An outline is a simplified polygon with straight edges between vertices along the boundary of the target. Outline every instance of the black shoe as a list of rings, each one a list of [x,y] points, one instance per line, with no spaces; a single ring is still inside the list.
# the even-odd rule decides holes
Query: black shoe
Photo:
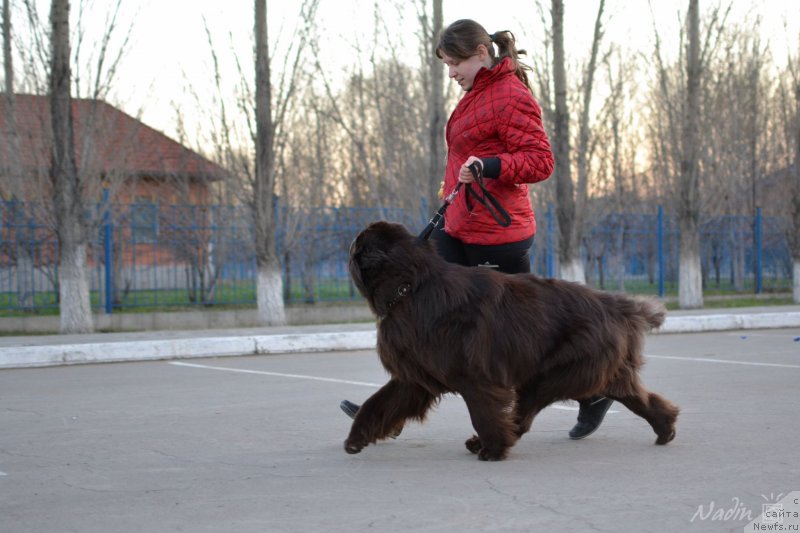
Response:
[[[345,414],[351,418],[354,419],[357,413],[360,408],[360,406],[351,402],[347,400],[343,400],[340,404],[340,407]],[[400,427],[396,432],[389,436],[393,439],[397,438],[402,432],[402,427]]]
[[[606,413],[614,400],[603,397],[597,397],[578,402],[580,406],[577,424],[570,430],[569,435],[570,439],[577,440],[583,439],[595,432],[602,422]]]
[[[360,407],[360,406],[351,402],[347,400],[343,400],[340,404],[340,407],[344,413],[352,419],[354,419]]]

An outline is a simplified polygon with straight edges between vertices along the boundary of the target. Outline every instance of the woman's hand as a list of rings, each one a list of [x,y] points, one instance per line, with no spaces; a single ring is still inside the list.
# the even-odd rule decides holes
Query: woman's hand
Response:
[[[469,156],[460,169],[459,176],[459,181],[468,184],[474,182],[475,178],[472,172],[468,167],[474,162],[477,161],[479,166],[482,168],[483,166],[481,159],[474,156]]]

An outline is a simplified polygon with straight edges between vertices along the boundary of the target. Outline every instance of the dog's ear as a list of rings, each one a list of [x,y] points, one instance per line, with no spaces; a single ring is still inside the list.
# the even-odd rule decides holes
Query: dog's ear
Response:
[[[356,262],[360,268],[373,268],[381,264],[386,260],[387,254],[379,245],[380,241],[376,239],[373,231],[370,231],[373,227],[371,226],[363,231],[355,238],[350,247],[349,253],[352,260]]]
[[[388,259],[388,256],[385,251],[377,248],[370,247],[366,247],[357,251],[354,257],[359,267],[363,270],[368,270],[382,267]]]

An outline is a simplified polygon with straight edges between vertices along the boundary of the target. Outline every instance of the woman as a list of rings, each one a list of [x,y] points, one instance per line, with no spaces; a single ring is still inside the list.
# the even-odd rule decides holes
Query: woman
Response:
[[[465,92],[448,121],[445,133],[448,151],[443,187],[444,196],[453,192],[459,183],[463,185],[447,210],[444,227],[434,231],[432,237],[440,254],[447,261],[467,266],[486,266],[509,274],[530,272],[530,251],[537,226],[526,185],[547,179],[553,171],[554,159],[548,138],[542,126],[541,109],[532,94],[526,71],[531,70],[517,59],[525,51],[517,50],[514,35],[507,31],[490,34],[477,22],[465,19],[454,22],[441,33],[435,53],[448,68],[448,74]],[[598,427],[612,401],[603,397],[580,402],[579,422],[570,432],[571,439],[585,438]],[[474,162],[481,169],[486,191],[497,200],[507,213],[506,220],[484,200],[484,195],[477,187],[470,167]],[[359,406],[344,399],[340,407],[353,418]]]

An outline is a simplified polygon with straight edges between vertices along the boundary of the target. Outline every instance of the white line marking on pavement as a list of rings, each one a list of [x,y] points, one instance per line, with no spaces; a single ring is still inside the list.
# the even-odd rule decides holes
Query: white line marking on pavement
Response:
[[[378,388],[383,385],[374,383],[328,378],[304,375],[271,372],[242,369],[226,367],[220,367],[179,362],[170,362],[171,365],[231,372],[271,376],[310,380],[326,382],[346,384]]]
[[[180,362],[169,362],[169,364],[176,366],[240,373],[292,378],[297,379],[303,379],[326,382],[355,385],[375,388],[379,388],[383,385],[375,383],[355,381],[295,374],[282,373],[223,367],[205,365]],[[574,407],[554,404],[548,407],[556,409],[576,412],[580,409]],[[619,412],[614,410],[609,410],[608,413],[614,413]]]
[[[0,476],[7,476],[8,474],[4,472],[0,471]]]
[[[773,363],[750,362],[746,361],[737,361],[721,359],[699,358],[669,356],[645,355],[645,358],[664,359],[699,362],[704,362],[724,364],[730,364],[752,366],[758,366],[784,368],[791,368],[800,369],[800,365],[781,364]]]

